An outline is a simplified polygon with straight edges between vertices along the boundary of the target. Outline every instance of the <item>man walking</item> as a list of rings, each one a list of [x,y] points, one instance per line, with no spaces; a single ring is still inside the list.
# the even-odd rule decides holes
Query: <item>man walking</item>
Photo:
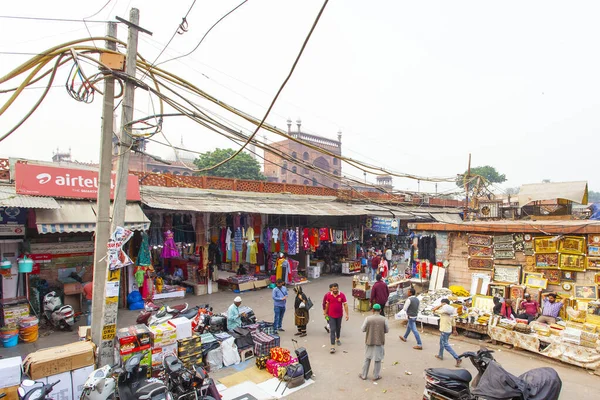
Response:
[[[378,268],[381,261],[381,258],[378,251],[374,256],[371,261],[371,266],[370,281],[374,281],[375,280]]]
[[[330,336],[331,346],[330,353],[332,354],[336,352],[335,345],[340,346],[341,344],[340,338],[342,318],[345,313],[345,320],[348,321],[349,315],[348,307],[346,297],[343,293],[339,291],[339,286],[336,282],[331,285],[331,292],[326,294],[326,307],[324,311],[324,316],[329,318]]]
[[[283,318],[285,313],[286,307],[286,302],[288,294],[286,287],[285,288],[283,279],[278,279],[276,282],[276,286],[272,292],[272,297],[274,301],[274,327],[275,331],[285,331],[282,327]]]
[[[442,299],[441,304],[432,310],[434,312],[439,311],[440,317],[440,324],[439,329],[441,333],[440,342],[439,354],[434,356],[440,360],[443,360],[443,353],[444,349],[450,353],[456,361],[455,367],[459,367],[461,365],[462,361],[449,344],[449,340],[450,334],[457,335],[455,320],[456,309],[450,305],[450,301],[447,299]]]
[[[378,313],[381,308],[380,304],[373,304],[373,315],[366,318],[362,326],[362,331],[366,333],[365,340],[365,359],[362,372],[358,375],[362,380],[366,380],[370,366],[371,361],[374,360],[373,381],[381,380],[381,365],[384,355],[385,334],[389,333],[389,328],[387,319]]]
[[[389,291],[388,287],[386,283],[382,281],[382,277],[381,274],[376,274],[376,281],[371,290],[371,299],[370,297],[371,307],[372,307],[376,304],[380,305],[380,314],[384,317],[384,307],[388,300],[389,296]]]
[[[411,331],[414,334],[417,344],[413,349],[422,350],[422,343],[416,324],[420,302],[420,300],[416,297],[416,293],[415,289],[411,287],[408,292],[409,296],[404,305],[403,309],[407,314],[408,318],[407,327],[406,331],[404,335],[399,337],[405,343]]]
[[[331,292],[333,284],[333,283],[329,285],[329,292],[328,292],[324,295],[322,303],[322,307],[325,314],[326,307],[327,295],[327,294]],[[329,319],[327,315],[325,315],[325,324],[324,328],[328,334],[330,333],[329,324]]]

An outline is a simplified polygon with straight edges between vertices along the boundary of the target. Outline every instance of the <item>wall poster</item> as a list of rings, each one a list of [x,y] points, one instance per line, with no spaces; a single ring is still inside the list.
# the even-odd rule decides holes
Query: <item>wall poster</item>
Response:
[[[553,236],[545,236],[543,237],[535,237],[533,240],[535,253],[554,253],[558,251],[557,239]]]
[[[493,236],[489,235],[471,234],[468,235],[467,243],[468,245],[485,246],[492,246],[493,242]]]

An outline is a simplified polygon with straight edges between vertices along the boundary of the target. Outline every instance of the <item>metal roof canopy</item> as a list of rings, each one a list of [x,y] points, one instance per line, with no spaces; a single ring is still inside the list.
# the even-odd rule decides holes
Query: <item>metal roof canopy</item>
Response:
[[[42,209],[58,209],[61,207],[53,197],[41,197],[17,194],[14,185],[4,185],[0,184],[0,207],[7,207],[33,208]]]
[[[588,200],[588,186],[586,181],[574,181],[572,182],[555,182],[545,183],[525,184],[521,186],[518,195],[519,203],[519,207],[522,207],[534,201],[561,199],[569,200],[581,204],[587,204]]]
[[[460,223],[430,223],[424,222],[409,223],[409,228],[421,231],[473,232],[490,233],[494,232],[499,233],[524,233],[547,234],[566,234],[570,235],[595,234],[600,233],[600,221],[588,220],[545,220],[539,221],[519,220],[515,221],[511,220],[501,220],[499,221],[467,221]]]
[[[40,210],[36,211],[36,224],[39,233],[61,233],[84,232],[91,232],[95,231],[96,219],[96,203],[87,201],[58,200],[57,202],[60,208],[55,210]],[[151,221],[145,216],[138,203],[129,203],[126,205],[125,218],[125,228],[135,230],[148,230]]]

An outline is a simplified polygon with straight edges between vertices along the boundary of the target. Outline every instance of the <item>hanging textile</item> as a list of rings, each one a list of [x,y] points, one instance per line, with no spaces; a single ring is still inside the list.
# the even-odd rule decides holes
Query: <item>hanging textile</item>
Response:
[[[241,252],[242,250],[242,243],[243,245],[242,236],[242,232],[241,228],[237,227],[235,231],[234,237],[235,251],[237,252]]]
[[[137,266],[147,266],[151,265],[151,257],[150,252],[149,239],[148,235],[143,231],[141,235],[142,239],[140,247],[136,261]]]
[[[297,233],[295,230],[291,229],[287,231],[288,247],[288,254],[293,255],[297,254]]]
[[[309,229],[307,228],[303,228],[302,238],[302,242],[303,250],[306,251],[310,250],[310,236]]]
[[[149,245],[154,246],[160,246],[163,242],[161,224],[161,218],[159,214],[151,214],[150,217],[151,222],[149,231],[150,235],[149,240]]]
[[[164,259],[175,258],[181,256],[174,241],[173,232],[169,230],[164,233],[164,246],[162,250],[161,257]]]
[[[328,241],[330,240],[330,236],[329,229],[327,228],[320,228],[319,231],[319,239],[322,241]]]

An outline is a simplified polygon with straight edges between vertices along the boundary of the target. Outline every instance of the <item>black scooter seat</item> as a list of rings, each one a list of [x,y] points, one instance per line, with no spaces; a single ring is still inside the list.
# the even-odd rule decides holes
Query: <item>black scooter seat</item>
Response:
[[[433,377],[441,379],[448,379],[455,380],[468,383],[472,380],[472,375],[468,370],[464,369],[457,369],[455,370],[443,368],[429,368],[426,372]]]

